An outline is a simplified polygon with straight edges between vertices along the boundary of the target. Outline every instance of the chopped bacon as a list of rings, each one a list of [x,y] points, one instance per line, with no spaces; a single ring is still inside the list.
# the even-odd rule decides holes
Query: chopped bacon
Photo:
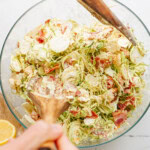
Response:
[[[45,24],[48,24],[50,21],[50,19],[49,19],[45,21]]]
[[[50,78],[51,79],[54,81],[55,81],[55,77],[51,75]]]
[[[75,117],[78,113],[78,111],[72,110],[69,112],[72,113]]]
[[[91,111],[92,115],[90,116],[86,116],[86,118],[90,118],[94,119],[98,118],[98,115],[93,111]]]
[[[99,57],[95,57],[96,64],[96,68],[98,68],[100,65],[103,69],[104,68],[108,67],[111,63],[108,59],[100,59]]]
[[[118,103],[118,108],[122,110],[125,110],[129,102],[124,102],[126,103],[121,104],[123,103]]]
[[[126,100],[129,100],[131,104],[131,105],[135,106],[135,97],[134,96],[130,96],[126,98],[128,99]]]
[[[127,120],[127,111],[122,110],[118,110],[118,111],[113,112],[113,116],[115,125],[118,127],[122,124]]]
[[[119,38],[123,35],[119,34],[118,37]]]
[[[44,43],[44,39],[40,37],[39,36],[36,40],[41,44]]]
[[[42,37],[46,36],[45,35],[45,33],[44,29],[41,29],[39,32],[39,36]]]
[[[91,60],[92,65],[93,63],[93,56],[92,56],[90,62]]]
[[[132,86],[133,88],[135,85],[133,82],[129,81],[129,86],[130,90]]]
[[[130,94],[131,93],[130,88],[125,88],[124,91],[125,94]]]
[[[112,77],[108,76],[107,83],[107,88],[109,89],[113,87],[114,86],[114,82]]]
[[[81,93],[78,89],[75,94],[75,96],[81,96]]]
[[[122,110],[124,110],[128,107],[127,106],[131,105],[135,107],[135,97],[133,96],[128,96],[126,99],[127,101],[123,103],[118,103],[118,108]]]
[[[67,26],[61,28],[61,33],[64,34],[67,29]]]
[[[75,37],[77,34],[75,31],[74,33]]]
[[[60,68],[60,66],[58,64],[56,65],[52,68],[50,69],[46,68],[45,71],[46,75],[47,74],[55,70]]]

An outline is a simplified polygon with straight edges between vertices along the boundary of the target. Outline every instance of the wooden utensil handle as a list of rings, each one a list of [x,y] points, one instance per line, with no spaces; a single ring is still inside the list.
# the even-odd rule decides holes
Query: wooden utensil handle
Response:
[[[39,149],[40,150],[56,150],[56,148],[55,143],[51,141],[48,141],[46,142],[42,145],[41,146]]]
[[[78,0],[81,4],[93,14],[94,14],[95,17],[101,21],[101,20],[99,16],[101,16],[105,19],[111,24],[115,27],[121,32],[131,41],[133,45],[136,45],[136,42],[134,37],[131,33],[126,27],[109,8],[104,2],[103,0]],[[92,12],[94,11],[96,14],[96,15]]]

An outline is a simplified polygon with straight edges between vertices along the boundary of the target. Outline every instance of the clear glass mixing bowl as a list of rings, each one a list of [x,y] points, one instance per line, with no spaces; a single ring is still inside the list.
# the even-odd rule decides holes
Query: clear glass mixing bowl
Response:
[[[57,18],[66,20],[71,19],[75,20],[81,24],[88,24],[92,22],[96,19],[84,8],[75,0],[43,0],[32,7],[28,10],[19,18],[11,29],[4,43],[1,54],[0,74],[1,80],[1,85],[2,93],[9,108],[12,113],[19,122],[25,128],[29,127],[31,123],[28,121],[27,117],[24,117],[26,113],[20,105],[26,101],[18,96],[12,93],[8,80],[10,76],[10,67],[9,69],[11,54],[16,46],[17,41],[23,38],[26,33],[42,23],[49,18]],[[139,41],[143,42],[145,49],[150,49],[150,34],[148,30],[139,17],[128,8],[119,2],[118,1],[106,0],[106,2],[118,17],[123,21],[125,25],[129,24],[134,30],[136,36]],[[120,128],[114,135],[111,139],[106,140],[102,140],[94,142],[86,142],[79,146],[81,148],[87,148],[101,145],[109,142],[114,140],[123,135],[135,126],[141,119],[144,115],[148,109],[150,104],[150,78],[149,80],[150,74],[150,69],[147,68],[144,78],[146,81],[146,87],[143,91],[143,103],[137,108],[132,117],[128,119],[128,126],[127,124]],[[150,53],[147,53],[144,59],[144,62],[149,65],[150,63]]]

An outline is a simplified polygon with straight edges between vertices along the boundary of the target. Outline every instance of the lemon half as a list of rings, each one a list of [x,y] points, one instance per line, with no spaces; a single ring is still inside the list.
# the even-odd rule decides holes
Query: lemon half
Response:
[[[2,145],[8,142],[8,140],[9,140],[15,137],[16,135],[16,130],[15,126],[8,121],[6,120],[0,120],[0,145]]]

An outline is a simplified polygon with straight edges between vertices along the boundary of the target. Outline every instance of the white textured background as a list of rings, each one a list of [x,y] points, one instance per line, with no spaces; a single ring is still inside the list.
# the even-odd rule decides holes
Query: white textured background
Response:
[[[150,110],[149,110],[140,122],[130,131],[127,134],[120,138],[110,143],[100,147],[94,148],[91,150],[150,150]],[[10,29],[14,23],[22,14],[25,11],[34,4],[38,2],[40,0],[0,0],[0,48],[1,48],[5,38]],[[148,28],[150,31],[150,0],[118,0],[123,3],[131,9],[141,18]]]

